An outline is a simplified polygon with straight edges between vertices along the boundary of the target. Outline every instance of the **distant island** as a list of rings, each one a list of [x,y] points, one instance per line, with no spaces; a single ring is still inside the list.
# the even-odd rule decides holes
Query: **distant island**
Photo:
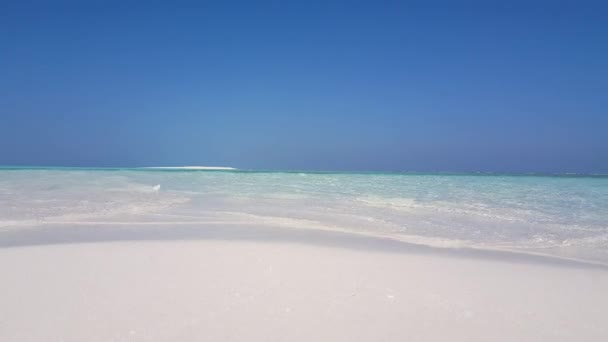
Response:
[[[141,168],[149,169],[153,169],[174,170],[236,170],[238,169],[232,167],[212,166],[156,166],[152,167],[143,167]]]

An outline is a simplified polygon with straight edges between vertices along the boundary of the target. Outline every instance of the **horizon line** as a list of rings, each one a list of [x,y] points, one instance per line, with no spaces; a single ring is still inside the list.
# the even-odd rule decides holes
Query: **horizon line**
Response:
[[[262,173],[266,172],[301,173],[339,173],[362,174],[421,174],[444,175],[494,175],[498,176],[502,175],[509,176],[551,176],[574,177],[578,176],[597,177],[603,177],[608,176],[608,173],[598,172],[541,172],[533,171],[523,172],[501,171],[461,171],[439,170],[429,170],[425,171],[419,170],[357,170],[303,169],[254,169],[238,168],[226,166],[72,166],[50,165],[0,165],[0,170],[38,169],[45,170],[57,169],[110,170],[154,171],[173,171],[177,172],[181,171],[188,172],[204,171],[221,172],[234,172],[253,173],[257,172]]]

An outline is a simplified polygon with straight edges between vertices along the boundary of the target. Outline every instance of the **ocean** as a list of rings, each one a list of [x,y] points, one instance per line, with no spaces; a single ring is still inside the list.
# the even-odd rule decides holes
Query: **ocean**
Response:
[[[256,228],[262,226],[290,229],[328,230],[367,235],[441,248],[464,248],[495,249],[596,262],[608,264],[608,176],[555,175],[377,173],[154,169],[17,168],[0,168],[0,246],[3,239],[23,231],[74,227],[141,226],[149,228],[187,226],[193,228],[235,226]]]

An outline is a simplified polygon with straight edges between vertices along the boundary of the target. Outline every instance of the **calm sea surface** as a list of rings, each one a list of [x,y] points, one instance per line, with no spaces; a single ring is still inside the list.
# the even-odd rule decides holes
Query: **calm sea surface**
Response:
[[[37,229],[50,226],[131,224],[170,225],[252,225],[264,225],[288,228],[337,230],[388,237],[409,242],[441,247],[499,248],[529,253],[538,253],[608,263],[608,176],[542,176],[473,174],[339,173],[163,170],[126,169],[1,168],[0,173],[0,234],[21,229]]]

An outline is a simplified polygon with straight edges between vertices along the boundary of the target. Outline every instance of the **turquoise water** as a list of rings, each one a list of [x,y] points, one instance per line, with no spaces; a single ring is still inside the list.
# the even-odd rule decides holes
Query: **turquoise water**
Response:
[[[440,247],[496,248],[597,261],[608,262],[608,177],[465,174],[448,174],[297,172],[203,171],[124,169],[2,168],[0,172],[0,239],[3,231],[62,225],[146,224],[155,225],[252,225],[269,225],[289,228],[338,230],[386,237]]]

